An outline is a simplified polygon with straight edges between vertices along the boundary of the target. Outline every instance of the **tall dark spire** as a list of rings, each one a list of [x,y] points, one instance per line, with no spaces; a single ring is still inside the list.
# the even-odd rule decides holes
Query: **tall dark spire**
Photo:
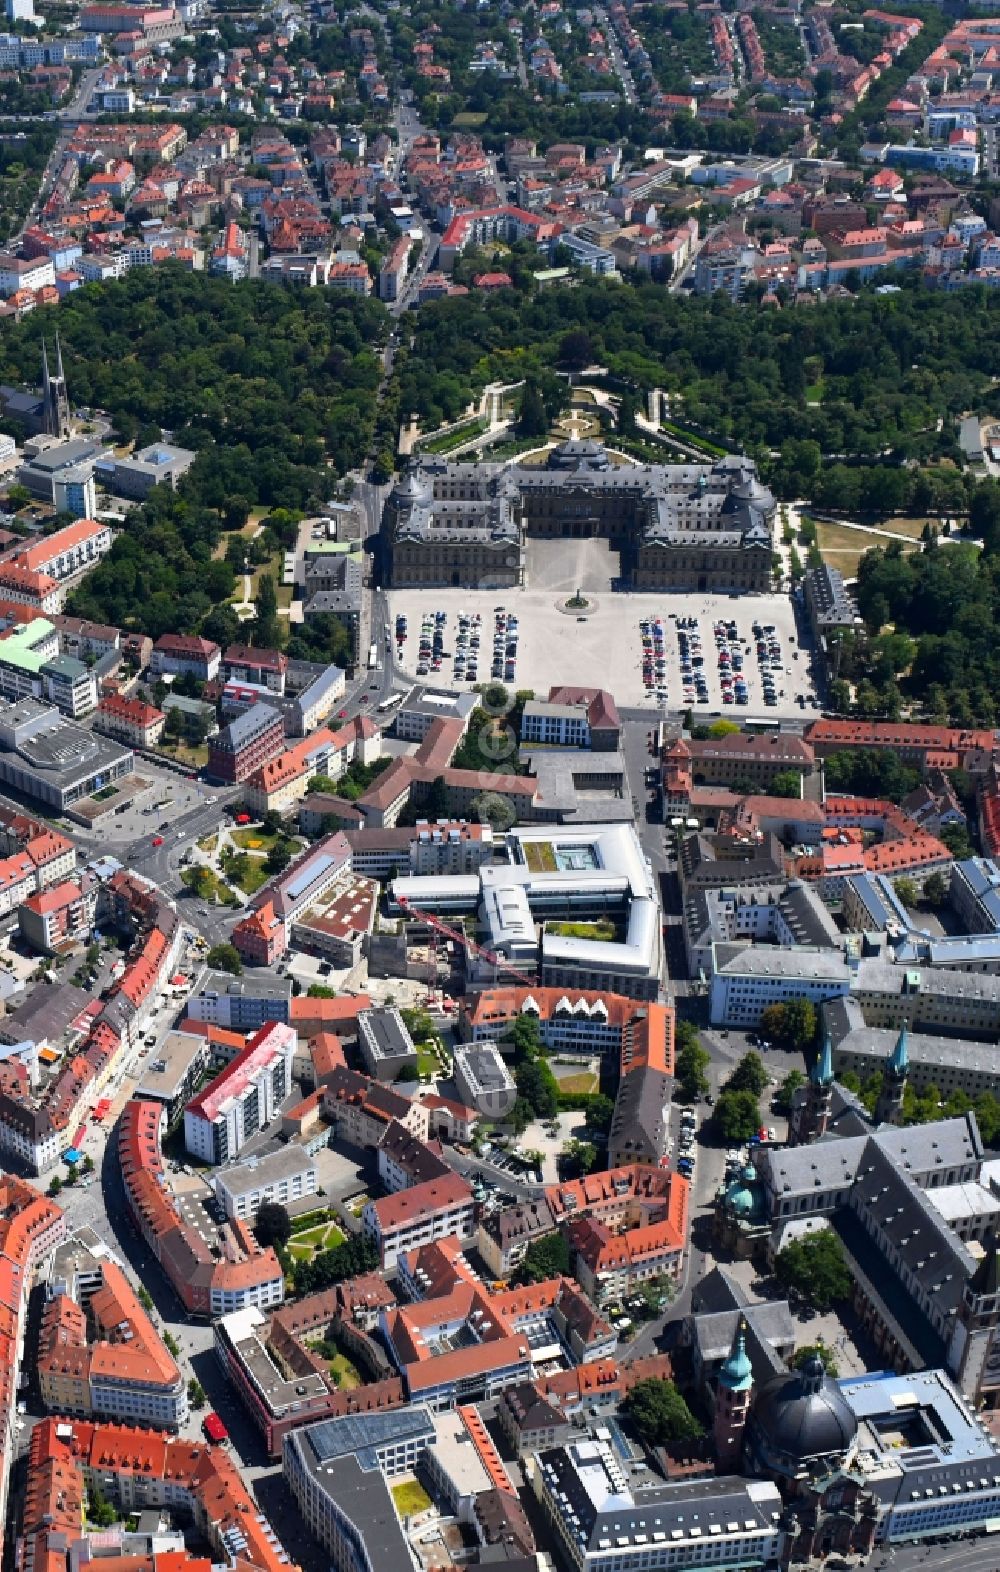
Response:
[[[67,438],[70,431],[70,412],[68,394],[63,367],[60,338],[57,331],[55,344],[56,352],[56,370],[53,376],[49,365],[46,341],[42,340],[43,380],[42,394],[43,428],[46,433],[60,440]]]

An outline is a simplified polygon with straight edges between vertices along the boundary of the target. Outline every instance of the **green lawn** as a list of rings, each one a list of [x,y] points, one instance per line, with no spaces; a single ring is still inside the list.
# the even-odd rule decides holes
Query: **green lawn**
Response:
[[[428,1509],[432,1504],[431,1499],[416,1480],[403,1481],[391,1487],[393,1499],[397,1510],[401,1517],[413,1516]]]
[[[326,1249],[331,1249],[344,1242],[346,1236],[337,1224],[331,1221],[312,1226],[292,1235],[288,1244],[289,1253],[294,1260],[307,1260],[314,1254]]]
[[[482,418],[476,418],[453,431],[418,444],[421,452],[437,455],[443,454],[472,440],[486,431],[488,423]]]
[[[614,923],[608,919],[601,919],[591,922],[547,922],[546,927],[548,932],[563,937],[609,941],[614,940],[616,931]]]
[[[360,1387],[363,1383],[362,1378],[356,1367],[346,1355],[340,1353],[334,1358],[327,1361],[330,1373],[339,1388],[344,1389],[350,1389]]]
[[[440,1073],[442,1067],[437,1055],[427,1046],[417,1046],[417,1053],[418,1062],[417,1066],[420,1076],[431,1076]]]
[[[559,1091],[568,1094],[589,1094],[595,1092],[599,1089],[599,1077],[594,1073],[587,1071],[570,1075],[564,1078],[557,1077]]]
[[[243,849],[267,854],[277,842],[296,838],[287,836],[282,833],[276,834],[268,831],[259,827],[247,827],[229,832],[233,844]]]
[[[181,881],[186,888],[194,890],[200,899],[208,901],[217,901],[221,904],[232,905],[235,899],[225,882],[208,868],[184,868],[181,873]]]
[[[525,842],[524,849],[525,863],[532,872],[545,872],[556,871],[556,860],[552,845],[548,842],[529,842]]]
[[[246,894],[250,896],[267,883],[271,875],[267,868],[265,857],[254,857],[249,851],[234,857],[226,859],[223,864],[227,879]]]

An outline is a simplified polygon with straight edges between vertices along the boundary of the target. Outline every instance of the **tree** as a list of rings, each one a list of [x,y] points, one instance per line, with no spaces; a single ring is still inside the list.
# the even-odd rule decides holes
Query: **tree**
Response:
[[[761,1123],[760,1111],[754,1094],[747,1090],[724,1090],[719,1096],[715,1105],[714,1116],[723,1139],[730,1145],[743,1144],[759,1131]]]
[[[31,494],[25,486],[16,483],[7,488],[6,499],[9,510],[15,513],[31,502]]]
[[[210,968],[227,972],[238,977],[242,972],[242,962],[235,946],[229,943],[221,943],[212,947],[207,954],[206,963]]]
[[[776,797],[792,799],[797,799],[801,797],[801,776],[794,770],[778,772],[772,779],[769,789],[769,794]]]
[[[48,1187],[48,1194],[53,1197],[58,1195],[61,1191],[63,1187],[63,1182],[58,1174],[54,1174],[50,1180]]]
[[[769,1075],[759,1054],[751,1050],[743,1056],[725,1083],[727,1090],[738,1091],[749,1091],[755,1099],[761,1096],[769,1083]]]
[[[307,992],[307,997],[312,998],[332,998],[336,997],[336,993],[335,989],[327,985],[314,983],[309,985]]]
[[[584,1120],[587,1131],[606,1135],[609,1131],[613,1117],[615,1104],[613,1098],[601,1093],[596,1093],[591,1096],[584,1114]]]
[[[784,1003],[768,1006],[762,1011],[760,1023],[760,1036],[783,1051],[804,1053],[814,1042],[817,1029],[817,1017],[815,1008],[811,1001],[803,998],[795,998]]]
[[[190,1408],[194,1410],[199,1410],[205,1406],[207,1400],[207,1396],[203,1387],[197,1378],[193,1377],[188,1380],[187,1391]]]
[[[280,840],[274,842],[267,854],[266,861],[266,867],[269,874],[279,874],[287,868],[292,858],[292,850],[287,840]]]
[[[806,1302],[821,1311],[829,1310],[836,1302],[848,1299],[852,1288],[852,1278],[837,1235],[828,1227],[792,1241],[775,1258],[775,1277],[786,1292],[795,1292]]]
[[[509,829],[517,817],[516,811],[509,799],[496,792],[486,791],[473,798],[470,802],[470,811],[475,821],[482,823],[489,823],[495,831],[502,833]]]
[[[328,1250],[321,1251],[309,1261],[296,1261],[291,1269],[296,1294],[303,1294],[322,1290],[353,1277],[375,1270],[379,1264],[379,1251],[366,1235],[357,1235]]]
[[[145,1285],[141,1285],[137,1291],[137,1297],[139,1302],[147,1313],[153,1312],[154,1307],[154,1302],[151,1295]]]
[[[547,435],[549,427],[549,421],[544,401],[537,383],[532,379],[528,379],[525,383],[520,399],[518,418],[518,429],[521,435],[531,437]]]
[[[292,1223],[286,1208],[279,1203],[267,1201],[262,1203],[258,1209],[254,1225],[254,1232],[260,1244],[265,1247],[286,1244],[292,1233]]]
[[[175,1359],[179,1357],[181,1350],[179,1344],[170,1331],[165,1329],[162,1333],[162,1339],[168,1351]]]
[[[936,870],[926,880],[923,887],[923,896],[928,905],[935,908],[940,908],[947,903],[949,895],[949,884],[942,871]]]
[[[426,1043],[436,1035],[433,1019],[427,1010],[415,1008],[401,1008],[400,1016],[408,1032],[415,1043]]]
[[[589,333],[582,329],[576,329],[565,334],[559,344],[558,359],[572,369],[581,370],[591,365],[596,357],[594,343]]]
[[[526,1060],[516,1067],[514,1076],[519,1097],[530,1107],[536,1118],[551,1119],[558,1111],[558,1085],[546,1061],[542,1058]]]
[[[571,1138],[563,1146],[560,1154],[569,1169],[576,1174],[585,1175],[592,1171],[597,1161],[597,1149],[592,1143],[583,1142],[576,1138]]]
[[[804,1345],[795,1351],[790,1361],[791,1369],[802,1369],[813,1357],[819,1357],[828,1376],[834,1379],[838,1376],[838,1367],[831,1351],[822,1340],[810,1345]]]
[[[530,1013],[521,1013],[516,1019],[510,1034],[517,1059],[534,1058],[540,1053],[542,1046],[539,1021],[537,1017]]]
[[[709,1083],[705,1072],[710,1062],[710,1056],[699,1042],[696,1029],[687,1022],[678,1023],[676,1035],[678,1045],[675,1054],[675,1075],[681,1099],[691,1103],[708,1093]]]
[[[88,1492],[87,1509],[86,1515],[89,1521],[98,1528],[109,1528],[115,1524],[119,1518],[118,1512],[111,1502],[105,1497],[98,1486],[94,1485]]]
[[[642,1442],[649,1447],[662,1446],[699,1439],[703,1434],[703,1428],[672,1381],[653,1377],[641,1380],[634,1385],[625,1399],[624,1410]]]
[[[791,1111],[794,1095],[805,1083],[806,1078],[802,1071],[794,1067],[784,1078],[780,1085],[775,1098],[775,1106],[777,1111],[786,1115]]]
[[[914,880],[909,877],[903,877],[896,880],[894,886],[897,895],[905,907],[912,909],[918,905],[920,897],[918,888]]]
[[[270,574],[264,573],[259,577],[255,598],[255,615],[253,623],[253,641],[258,647],[273,648],[279,641],[279,628],[277,616],[277,599],[274,581]]]
[[[570,1253],[567,1241],[561,1232],[553,1232],[529,1243],[522,1261],[515,1274],[518,1283],[533,1283],[547,1281],[558,1276],[570,1276]]]

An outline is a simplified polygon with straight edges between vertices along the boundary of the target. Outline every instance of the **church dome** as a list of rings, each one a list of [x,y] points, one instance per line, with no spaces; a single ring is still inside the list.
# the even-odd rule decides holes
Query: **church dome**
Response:
[[[755,1192],[745,1173],[730,1183],[725,1192],[725,1203],[727,1211],[734,1217],[749,1220],[756,1210],[757,1200]]]
[[[812,1460],[848,1453],[857,1433],[857,1419],[836,1382],[826,1375],[820,1355],[814,1353],[800,1370],[777,1374],[762,1386],[755,1399],[752,1410],[760,1461],[767,1470],[792,1476]]]

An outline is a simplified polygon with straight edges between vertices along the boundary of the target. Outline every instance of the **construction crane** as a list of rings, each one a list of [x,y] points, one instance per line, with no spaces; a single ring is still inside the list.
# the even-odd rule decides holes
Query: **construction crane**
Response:
[[[404,914],[425,923],[435,931],[446,936],[462,947],[467,953],[471,952],[483,959],[494,968],[494,972],[502,971],[514,977],[524,986],[531,988],[537,986],[537,980],[520,971],[497,953],[479,945],[462,931],[453,928],[434,915],[413,905],[408,899],[398,896],[397,901]]]

